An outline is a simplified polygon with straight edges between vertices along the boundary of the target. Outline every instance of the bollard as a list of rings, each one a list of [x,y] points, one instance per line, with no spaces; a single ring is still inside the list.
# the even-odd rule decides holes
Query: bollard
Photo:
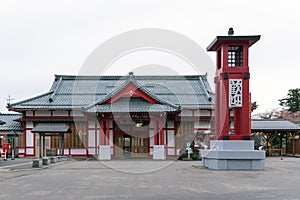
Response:
[[[50,159],[50,163],[56,163],[56,158],[55,157],[51,157]]]
[[[42,165],[48,165],[48,157],[43,157],[42,160]]]
[[[57,159],[58,162],[61,162],[62,161],[62,157],[60,156],[58,156]]]
[[[36,159],[34,160],[33,160],[32,164],[32,168],[39,168],[39,161],[40,160]]]

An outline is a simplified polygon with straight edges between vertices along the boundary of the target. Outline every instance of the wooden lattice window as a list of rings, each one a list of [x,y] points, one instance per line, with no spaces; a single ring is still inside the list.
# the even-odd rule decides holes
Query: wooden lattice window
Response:
[[[229,46],[228,49],[228,66],[231,67],[239,66],[243,66],[243,47],[241,46]]]

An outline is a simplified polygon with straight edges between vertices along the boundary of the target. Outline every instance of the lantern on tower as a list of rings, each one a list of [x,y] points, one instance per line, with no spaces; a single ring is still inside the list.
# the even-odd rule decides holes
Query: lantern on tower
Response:
[[[215,85],[215,139],[222,140],[249,140],[251,133],[251,99],[249,89],[249,82],[250,78],[248,52],[249,48],[260,39],[260,35],[242,36],[235,36],[232,28],[230,28],[228,32],[228,36],[217,36],[207,48],[207,51],[215,51],[217,55],[216,58],[216,72],[214,81]]]

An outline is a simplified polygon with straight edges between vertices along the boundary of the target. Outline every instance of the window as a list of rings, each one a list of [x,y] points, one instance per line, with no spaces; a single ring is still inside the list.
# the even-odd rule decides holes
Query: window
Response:
[[[222,54],[221,50],[220,48],[217,52],[217,67],[219,70],[222,66],[221,67],[222,64],[222,60],[221,62],[222,58],[222,56],[221,58]]]
[[[243,46],[229,46],[228,49],[228,66],[231,67],[239,66],[243,66]]]

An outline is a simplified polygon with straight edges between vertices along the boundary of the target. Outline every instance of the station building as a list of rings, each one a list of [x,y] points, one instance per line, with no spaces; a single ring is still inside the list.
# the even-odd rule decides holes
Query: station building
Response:
[[[19,140],[19,155],[30,156],[46,155],[47,148],[53,150],[58,154],[77,156],[99,156],[99,146],[103,145],[110,146],[110,153],[113,158],[140,157],[153,157],[153,150],[155,145],[163,145],[167,157],[179,156],[181,150],[185,149],[187,141],[193,142],[195,134],[213,130],[214,102],[214,95],[207,80],[207,75],[171,76],[137,76],[131,72],[125,76],[83,76],[55,75],[54,81],[49,91],[42,94],[16,103],[8,104],[8,109],[22,114],[19,120],[23,128],[23,133]]]

